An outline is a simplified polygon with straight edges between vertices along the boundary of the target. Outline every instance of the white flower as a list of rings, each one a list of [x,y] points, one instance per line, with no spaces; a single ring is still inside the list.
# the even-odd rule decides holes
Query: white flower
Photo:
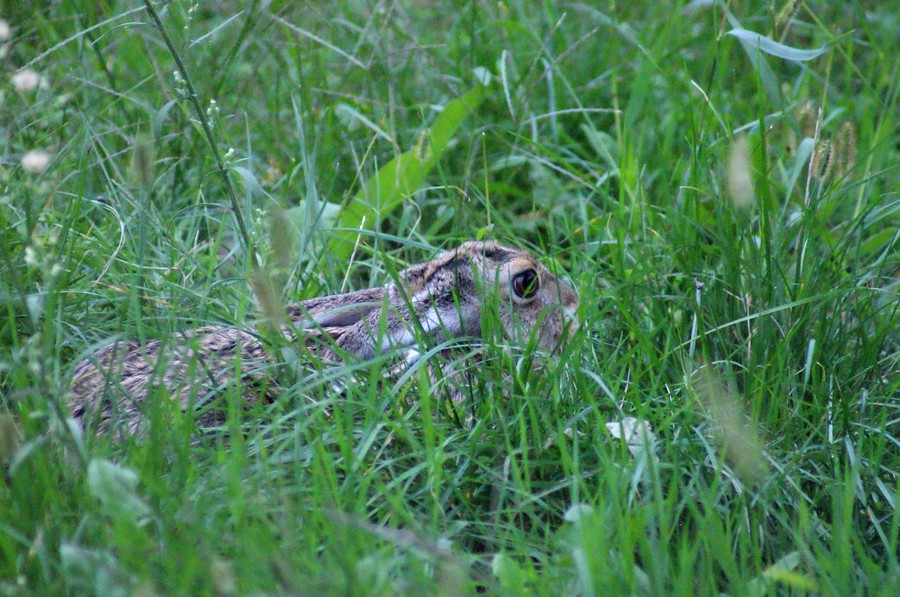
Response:
[[[11,80],[16,91],[20,93],[25,93],[34,91],[40,84],[42,80],[42,76],[34,70],[28,69],[24,69],[12,75]]]
[[[9,40],[12,35],[12,29],[8,21],[4,19],[0,19],[0,42],[4,42]]]
[[[50,155],[42,150],[32,150],[23,155],[21,159],[21,167],[27,172],[34,174],[39,174],[45,171],[49,164],[50,160]]]
[[[24,253],[24,260],[27,265],[31,267],[36,268],[40,265],[37,252],[33,246],[26,246]]]
[[[658,463],[657,448],[657,440],[649,423],[632,417],[626,417],[620,421],[606,423],[607,429],[614,438],[624,440],[628,449],[634,458],[639,458],[648,456]]]

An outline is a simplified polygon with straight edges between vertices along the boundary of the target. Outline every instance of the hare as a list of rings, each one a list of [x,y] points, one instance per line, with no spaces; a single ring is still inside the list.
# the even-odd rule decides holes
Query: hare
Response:
[[[397,279],[381,287],[306,300],[286,308],[289,323],[280,328],[287,341],[298,344],[323,361],[339,362],[354,357],[365,361],[391,349],[404,349],[414,356],[418,338],[437,341],[482,335],[482,311],[492,302],[510,342],[522,345],[530,341],[552,352],[578,327],[575,311],[579,302],[575,292],[526,252],[494,243],[472,241],[399,272]],[[271,399],[278,390],[268,386],[266,372],[271,360],[255,329],[242,330],[226,326],[208,326],[186,331],[166,342],[155,340],[143,344],[119,341],[101,349],[74,367],[71,403],[73,416],[83,424],[99,423],[102,430],[117,416],[125,422],[129,433],[137,433],[141,422],[141,404],[157,387],[185,408],[205,404],[220,388],[237,379],[242,385],[242,397],[248,400]],[[198,425],[207,426],[221,419],[221,413],[200,413]]]

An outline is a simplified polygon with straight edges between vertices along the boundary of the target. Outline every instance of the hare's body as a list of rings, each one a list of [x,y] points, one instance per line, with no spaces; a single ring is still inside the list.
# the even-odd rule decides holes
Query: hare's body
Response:
[[[289,323],[281,329],[287,340],[306,347],[315,357],[334,362],[353,355],[364,360],[389,349],[415,347],[418,338],[442,339],[482,335],[481,311],[492,302],[511,341],[522,345],[533,337],[542,348],[554,351],[575,325],[576,293],[527,253],[490,242],[468,242],[431,260],[402,270],[397,281],[378,288],[307,300],[287,307]],[[244,385],[243,396],[252,401],[270,393],[266,386],[270,360],[254,330],[244,331],[229,326],[209,326],[186,331],[168,342],[154,341],[145,343],[117,342],[102,349],[75,366],[72,385],[72,412],[78,420],[98,418],[104,422],[118,415],[134,432],[141,418],[140,405],[157,386],[185,407],[206,402],[208,396],[237,378]],[[200,425],[216,419],[201,416]]]

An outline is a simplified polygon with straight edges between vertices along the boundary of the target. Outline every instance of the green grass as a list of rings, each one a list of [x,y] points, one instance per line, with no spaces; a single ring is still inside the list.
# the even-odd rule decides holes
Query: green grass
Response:
[[[213,3],[155,4],[172,49],[139,1],[1,3],[14,34],[0,52],[0,461],[0,590],[4,594],[474,594],[885,594],[900,594],[900,300],[897,10],[888,2],[735,2],[688,11],[682,3],[447,2]],[[281,376],[282,400],[245,413],[234,390],[222,396],[226,429],[201,433],[159,399],[149,410],[153,429],[138,440],[83,436],[68,423],[65,398],[73,364],[112,338],[152,339],[213,321],[243,324],[259,314],[249,281],[265,275],[287,301],[383,283],[399,268],[476,235],[526,247],[567,271],[580,294],[583,330],[563,357],[540,368],[493,344],[460,412],[433,394],[426,375],[384,380],[381,363]],[[478,87],[476,67],[493,74],[479,106],[454,129],[441,128],[438,109]],[[656,437],[655,456],[634,455],[606,427],[628,416],[648,423]],[[727,32],[740,26],[797,49],[827,49],[804,63],[762,53]],[[394,188],[377,175],[408,150],[420,159]],[[45,77],[37,91],[17,92],[8,76],[25,65]],[[27,172],[20,161],[32,149],[51,154],[45,172]],[[426,154],[421,135],[441,129],[438,160]],[[197,94],[196,106],[175,73],[177,56]],[[335,239],[360,242],[351,256]]]

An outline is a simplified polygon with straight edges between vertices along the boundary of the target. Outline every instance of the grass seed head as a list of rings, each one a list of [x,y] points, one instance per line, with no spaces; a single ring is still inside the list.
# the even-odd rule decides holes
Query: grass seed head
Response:
[[[750,208],[754,202],[754,189],[750,165],[750,160],[748,144],[746,137],[740,136],[733,141],[728,158],[726,174],[729,194],[735,206],[740,209]]]
[[[31,69],[24,69],[14,73],[11,77],[11,81],[15,90],[20,93],[30,93],[36,90],[42,82],[43,78],[39,73]]]

